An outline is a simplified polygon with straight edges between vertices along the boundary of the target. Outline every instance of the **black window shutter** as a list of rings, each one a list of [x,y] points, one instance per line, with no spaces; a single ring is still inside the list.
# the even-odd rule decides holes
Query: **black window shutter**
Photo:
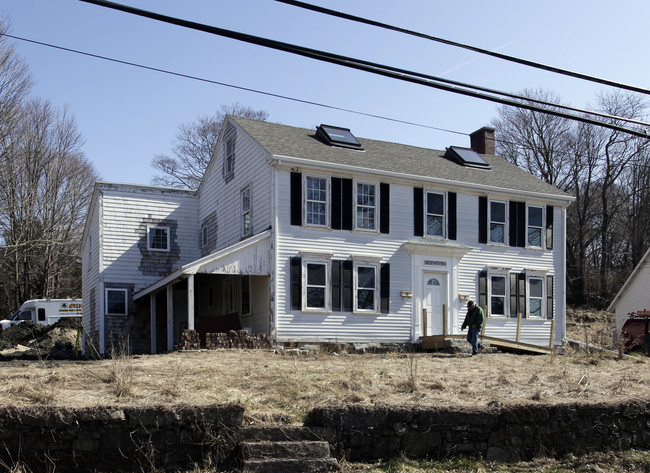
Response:
[[[390,187],[388,183],[380,183],[380,233],[387,234],[390,232]]]
[[[509,246],[517,246],[517,224],[518,220],[517,211],[517,202],[511,201],[509,203]]]
[[[302,285],[301,262],[301,257],[292,257],[290,261],[290,278],[291,310],[302,310]]]
[[[488,200],[486,196],[479,196],[479,219],[478,226],[479,224],[478,235],[478,242],[486,244],[488,241]]]
[[[334,260],[331,262],[332,282],[331,294],[332,302],[332,311],[341,311],[342,297],[342,261],[338,260]]]
[[[447,196],[447,201],[448,205],[447,214],[448,226],[447,233],[448,239],[453,240],[457,240],[457,194],[454,192],[449,192]]]
[[[554,211],[554,207],[549,204],[546,208],[546,248],[550,250],[553,249],[553,231]]]
[[[353,212],[354,208],[353,195],[353,183],[352,179],[341,179],[341,188],[342,186],[341,195],[342,195],[341,202],[341,229],[346,230],[353,230]]]
[[[518,303],[517,311],[522,314],[522,318],[526,318],[527,314],[526,303],[526,273],[518,273],[518,290],[517,288]]]
[[[424,199],[423,188],[417,187],[413,189],[413,195],[414,199],[413,204],[414,226],[414,236],[424,236]]]
[[[526,206],[525,202],[517,202],[517,216],[518,220],[517,229],[517,246],[521,247],[525,247],[527,238],[526,219]]]
[[[488,305],[487,294],[487,271],[483,270],[483,271],[479,272],[479,298],[478,302],[480,307],[485,307]]]
[[[509,201],[509,245],[517,247],[526,247],[526,206],[525,202],[521,202]]]
[[[343,282],[342,286],[343,290],[343,310],[351,312],[353,309],[353,264],[352,260],[344,260],[343,263],[343,267],[342,278]]]
[[[518,307],[518,273],[511,273],[510,276],[510,317],[517,317]]]
[[[381,313],[389,313],[390,287],[390,263],[385,263],[381,264],[380,273],[380,307]]]
[[[550,275],[546,276],[547,286],[547,309],[546,313],[548,319],[553,319],[554,317],[554,276]]]
[[[290,181],[290,205],[291,225],[295,225],[299,226],[302,225],[302,173],[292,171]]]
[[[331,228],[340,230],[342,226],[342,207],[341,209],[342,201],[342,179],[333,177],[331,179],[331,198],[330,202],[331,208],[330,214],[331,222]]]

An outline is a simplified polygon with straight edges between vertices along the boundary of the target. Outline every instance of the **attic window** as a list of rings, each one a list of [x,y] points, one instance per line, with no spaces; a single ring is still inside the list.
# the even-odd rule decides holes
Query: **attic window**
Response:
[[[354,149],[363,150],[362,146],[349,129],[321,124],[317,129],[316,136],[324,140],[329,145]]]
[[[485,169],[491,169],[491,166],[477,153],[473,150],[468,148],[463,148],[451,146],[447,150],[446,155],[453,160],[464,166]]]

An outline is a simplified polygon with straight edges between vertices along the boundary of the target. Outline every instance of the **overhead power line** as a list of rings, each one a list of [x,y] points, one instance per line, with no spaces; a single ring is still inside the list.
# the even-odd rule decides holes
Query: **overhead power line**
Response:
[[[453,134],[468,136],[469,133],[457,131],[410,121],[360,111],[293,97],[256,89],[227,83],[178,72],[132,62],[61,46],[4,33],[3,36],[17,40],[81,55],[151,71],[212,84],[236,89],[244,91],[305,104],[364,116],[392,122],[425,128]]]
[[[569,114],[557,110],[538,107],[533,105],[477,92],[418,77],[418,73],[398,69],[383,65],[335,54],[238,32],[168,16],[104,0],[80,0],[85,2],[175,25],[237,40],[299,55],[392,78],[472,97],[578,121],[646,138],[647,134],[643,131],[622,127],[614,123],[602,122],[588,117]]]
[[[469,50],[497,58],[535,68],[580,79],[644,94],[650,94],[650,89],[614,81],[539,63],[532,61],[520,58],[449,40],[414,31],[353,15],[295,0],[275,0],[278,2],[353,21],[395,31],[406,34],[449,45]]]

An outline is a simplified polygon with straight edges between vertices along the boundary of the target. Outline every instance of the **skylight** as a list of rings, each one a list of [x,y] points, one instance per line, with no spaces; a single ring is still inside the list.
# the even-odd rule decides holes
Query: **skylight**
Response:
[[[480,155],[471,149],[467,148],[462,148],[452,146],[448,148],[448,155],[453,159],[463,166],[480,168],[485,169],[492,169],[488,162],[483,159]]]
[[[349,129],[321,124],[317,129],[316,135],[332,146],[337,146],[355,149],[363,150],[362,146]]]

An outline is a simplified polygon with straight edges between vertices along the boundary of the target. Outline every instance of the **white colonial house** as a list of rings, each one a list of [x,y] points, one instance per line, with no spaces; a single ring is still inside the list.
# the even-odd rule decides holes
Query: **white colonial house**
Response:
[[[484,128],[471,135],[471,148],[453,147],[441,151],[355,137],[348,129],[324,125],[312,130],[229,116],[223,126],[217,149],[198,191],[97,182],[83,238],[83,326],[102,352],[113,343],[128,338],[134,351],[171,351],[185,328],[203,333],[242,328],[268,335],[277,342],[344,342],[417,343],[424,335],[459,334],[469,298],[487,308],[486,335],[514,340],[517,330],[517,314],[522,314],[521,341],[548,346],[552,319],[556,321],[554,344],[560,344],[565,332],[565,217],[572,197],[494,155],[494,129]]]
[[[623,325],[628,318],[629,314],[640,311],[650,310],[650,249],[648,249],[610,304],[607,310],[616,314],[616,327],[618,333]]]

